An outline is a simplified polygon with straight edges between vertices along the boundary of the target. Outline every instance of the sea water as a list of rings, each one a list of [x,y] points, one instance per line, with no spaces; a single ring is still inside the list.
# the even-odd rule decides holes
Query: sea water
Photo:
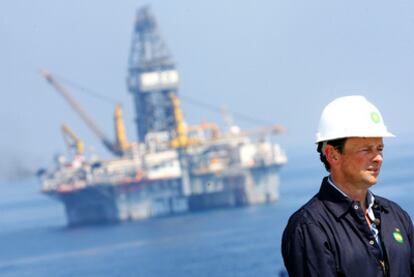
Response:
[[[281,235],[290,215],[318,191],[322,177],[326,174],[316,155],[291,155],[289,163],[281,171],[280,201],[273,204],[230,209],[225,209],[111,225],[67,228],[63,205],[41,194],[37,180],[33,179],[17,182],[0,182],[0,276],[181,276],[277,276],[283,265],[280,250]],[[384,164],[379,183],[373,187],[374,193],[384,196],[399,203],[413,218],[414,214],[413,194],[414,190],[413,151],[408,153],[404,147],[400,152],[391,156]]]

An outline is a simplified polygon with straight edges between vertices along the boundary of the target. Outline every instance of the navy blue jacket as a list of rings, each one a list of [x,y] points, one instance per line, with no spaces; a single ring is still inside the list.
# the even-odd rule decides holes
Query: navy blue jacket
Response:
[[[327,178],[324,178],[319,192],[307,203],[291,216],[282,237],[282,253],[285,265],[290,276],[361,276],[365,277],[384,276],[414,276],[414,231],[413,224],[408,214],[396,203],[375,195],[374,210],[375,218],[379,219],[380,238],[382,247],[378,245],[365,218],[359,202],[350,200],[327,182]]]

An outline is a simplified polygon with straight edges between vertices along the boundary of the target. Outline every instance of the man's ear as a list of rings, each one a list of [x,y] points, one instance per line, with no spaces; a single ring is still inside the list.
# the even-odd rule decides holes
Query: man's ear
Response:
[[[329,163],[336,163],[338,161],[339,157],[339,153],[337,149],[331,145],[327,144],[324,151],[325,156]]]

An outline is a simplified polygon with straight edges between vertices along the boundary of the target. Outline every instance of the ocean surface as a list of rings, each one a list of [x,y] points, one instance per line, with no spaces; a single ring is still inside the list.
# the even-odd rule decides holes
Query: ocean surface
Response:
[[[283,265],[280,250],[281,235],[289,216],[318,191],[321,179],[326,173],[317,159],[316,155],[292,155],[288,164],[281,171],[280,201],[275,204],[218,210],[120,224],[71,228],[66,227],[64,210],[61,204],[41,194],[36,179],[14,182],[0,182],[0,276],[149,276],[277,276]],[[395,153],[386,158],[379,182],[373,189],[375,193],[396,201],[414,217],[414,183],[414,148],[397,147]]]

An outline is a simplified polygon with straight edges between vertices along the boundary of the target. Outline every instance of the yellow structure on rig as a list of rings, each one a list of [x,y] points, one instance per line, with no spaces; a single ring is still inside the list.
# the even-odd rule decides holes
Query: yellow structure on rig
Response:
[[[120,104],[117,104],[115,108],[114,118],[115,124],[115,132],[116,146],[122,153],[126,153],[130,148],[130,144],[129,143],[126,135],[126,131],[122,113],[122,108]]]
[[[63,124],[62,127],[62,132],[65,142],[67,145],[69,149],[75,149],[75,154],[78,155],[82,155],[84,152],[85,146],[82,140],[65,124]]]

